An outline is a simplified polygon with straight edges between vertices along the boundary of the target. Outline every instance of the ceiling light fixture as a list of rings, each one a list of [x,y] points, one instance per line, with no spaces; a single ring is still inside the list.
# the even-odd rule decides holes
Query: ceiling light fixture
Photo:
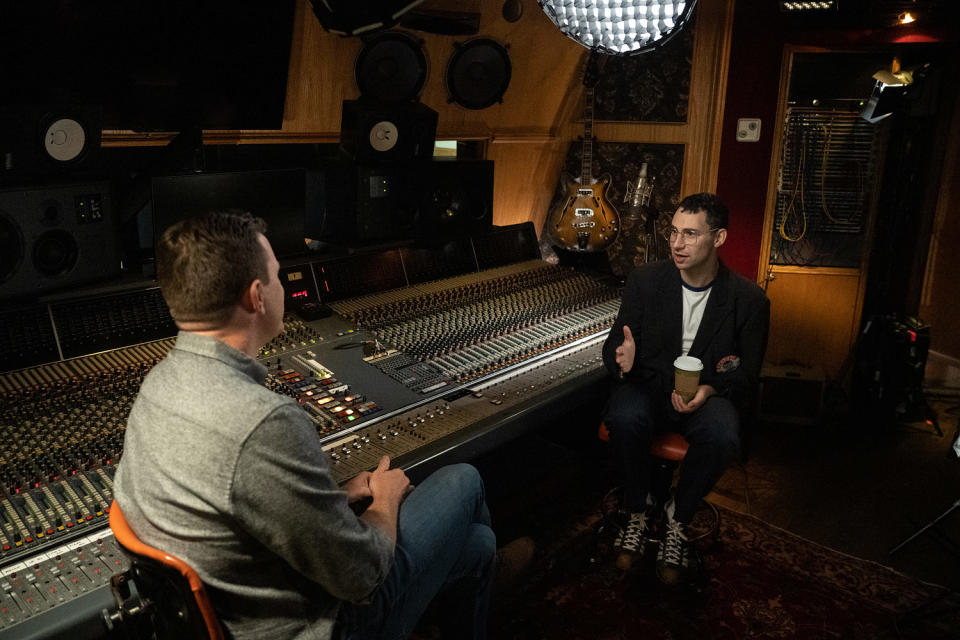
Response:
[[[610,55],[635,55],[659,48],[681,30],[692,14],[697,0],[537,0],[549,19],[566,35],[586,48]]]
[[[803,1],[781,0],[780,5],[781,11],[789,12],[812,11],[835,10],[838,8],[838,0],[811,0]]]

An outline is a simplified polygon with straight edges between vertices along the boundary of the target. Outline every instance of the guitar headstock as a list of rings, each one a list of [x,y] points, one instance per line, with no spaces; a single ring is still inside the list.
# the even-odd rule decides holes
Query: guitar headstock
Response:
[[[596,49],[592,49],[587,58],[584,66],[582,84],[588,88],[595,88],[601,77],[603,69],[609,57]]]

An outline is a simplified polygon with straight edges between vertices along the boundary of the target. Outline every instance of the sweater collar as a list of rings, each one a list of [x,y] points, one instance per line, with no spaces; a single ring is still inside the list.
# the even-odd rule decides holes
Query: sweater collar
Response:
[[[190,332],[180,331],[177,336],[174,348],[201,356],[216,359],[246,375],[259,384],[264,384],[268,370],[261,363],[242,352],[215,338]]]

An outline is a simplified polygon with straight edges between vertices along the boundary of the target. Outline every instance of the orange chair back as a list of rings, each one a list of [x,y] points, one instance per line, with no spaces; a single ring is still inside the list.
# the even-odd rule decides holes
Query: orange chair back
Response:
[[[114,500],[110,508],[109,525],[117,541],[132,554],[149,558],[180,573],[188,583],[204,622],[210,639],[215,640],[225,640],[225,635],[211,603],[202,581],[196,571],[185,562],[174,556],[145,544],[136,535],[130,527],[118,503]]]

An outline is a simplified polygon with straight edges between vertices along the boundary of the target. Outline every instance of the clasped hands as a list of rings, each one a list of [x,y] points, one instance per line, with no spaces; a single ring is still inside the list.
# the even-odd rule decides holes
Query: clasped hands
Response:
[[[674,390],[671,394],[671,402],[675,410],[679,413],[691,413],[701,407],[709,397],[717,393],[711,385],[699,385],[695,394],[689,402],[685,402],[681,396]],[[629,326],[623,325],[624,341],[615,351],[615,360],[623,375],[627,373],[633,368],[636,354],[636,345]]]
[[[390,461],[389,456],[383,456],[380,460],[377,468],[373,471],[363,471],[343,485],[342,488],[347,494],[348,505],[371,499],[382,499],[388,501],[395,501],[398,505],[414,488],[403,470],[399,468],[389,469]]]

